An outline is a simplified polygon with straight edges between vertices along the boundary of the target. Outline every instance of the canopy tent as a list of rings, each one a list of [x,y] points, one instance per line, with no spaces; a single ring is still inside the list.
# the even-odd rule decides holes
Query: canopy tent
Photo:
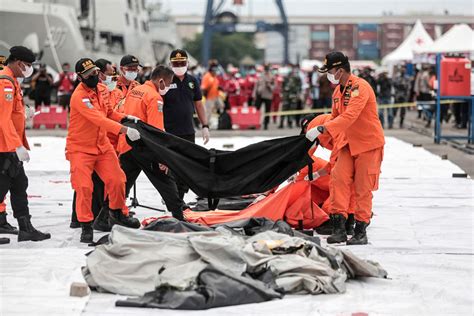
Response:
[[[420,53],[460,53],[464,52],[469,53],[474,53],[474,31],[466,24],[458,24],[455,25],[433,43],[420,49],[415,52]]]
[[[400,45],[392,52],[386,55],[382,60],[382,65],[387,66],[394,65],[401,62],[413,60],[414,56],[414,51],[418,51],[423,48],[433,44],[433,40],[432,39],[423,26],[420,20],[417,20],[413,28],[410,33]]]

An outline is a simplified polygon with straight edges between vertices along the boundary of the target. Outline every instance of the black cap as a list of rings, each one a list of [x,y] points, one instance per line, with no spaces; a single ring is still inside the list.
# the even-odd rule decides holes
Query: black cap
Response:
[[[138,59],[134,56],[130,55],[127,55],[123,56],[120,62],[120,66],[122,67],[131,66],[141,66]]]
[[[170,55],[170,61],[173,62],[180,62],[187,61],[188,59],[188,57],[187,52],[181,49],[175,49],[177,50],[173,50]]]
[[[348,63],[349,61],[347,56],[346,56],[341,52],[332,52],[328,54],[327,54],[322,67],[318,69],[319,72],[324,73],[335,67],[339,67],[344,65]]]
[[[106,66],[109,64],[113,64],[110,61],[102,58],[95,61],[95,65],[98,67],[101,72],[105,72],[106,70]]]
[[[33,52],[29,49],[23,46],[14,46],[10,48],[10,53],[9,60],[18,60],[29,63],[33,63],[34,62],[36,58]]]
[[[82,58],[76,63],[75,68],[76,73],[80,74],[81,75],[87,75],[98,68],[97,67],[94,63],[92,59],[88,58]]]

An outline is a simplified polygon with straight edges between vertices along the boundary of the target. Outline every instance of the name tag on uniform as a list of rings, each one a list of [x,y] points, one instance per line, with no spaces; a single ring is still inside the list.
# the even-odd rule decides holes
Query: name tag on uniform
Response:
[[[177,89],[177,84],[176,83],[172,83],[169,88],[170,89]]]
[[[91,108],[92,110],[93,106],[91,102],[90,99],[86,98],[83,98],[82,101],[90,110]]]

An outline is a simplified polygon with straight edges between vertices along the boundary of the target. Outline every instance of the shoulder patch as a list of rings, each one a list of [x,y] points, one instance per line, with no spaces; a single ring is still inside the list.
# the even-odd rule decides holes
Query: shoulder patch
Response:
[[[359,86],[354,86],[356,87],[352,88],[351,95],[351,97],[355,97],[359,96]]]
[[[188,85],[190,89],[194,89],[195,87],[195,86],[194,82],[189,82]]]
[[[83,98],[82,101],[86,106],[90,109],[94,108],[90,100],[91,99],[85,98]]]
[[[5,100],[8,102],[12,102],[13,100],[13,92],[11,91],[9,92],[5,91],[4,96]]]

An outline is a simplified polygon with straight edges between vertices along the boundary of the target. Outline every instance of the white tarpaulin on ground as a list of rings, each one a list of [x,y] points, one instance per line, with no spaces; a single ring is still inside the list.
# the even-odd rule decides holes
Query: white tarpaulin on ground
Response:
[[[195,315],[348,315],[363,313],[375,315],[472,315],[473,307],[473,195],[474,185],[471,179],[452,177],[452,173],[463,172],[456,165],[425,150],[387,136],[379,190],[374,195],[374,218],[368,229],[369,246],[339,246],[363,258],[379,262],[389,272],[389,279],[368,279],[363,282],[349,281],[345,294],[310,296],[287,296],[283,299],[263,303],[219,308],[203,311],[185,313]],[[31,183],[28,190],[33,223],[38,229],[51,232],[52,239],[42,242],[17,243],[13,237],[11,244],[0,246],[0,316],[33,315],[37,316],[92,315],[183,315],[183,311],[115,307],[115,302],[124,296],[93,292],[88,298],[69,298],[69,284],[81,278],[80,267],[85,264],[85,253],[92,249],[79,242],[80,230],[69,229],[72,194],[69,181],[69,166],[64,157],[65,138],[52,137],[31,137],[31,162],[24,167]],[[163,208],[161,199],[145,177],[141,176],[137,182],[139,203]],[[207,147],[221,149],[230,144],[236,149],[265,139],[261,137],[212,138]],[[137,218],[163,214],[138,207]],[[8,200],[9,220],[14,223]],[[195,197],[190,192],[186,197],[187,202]],[[103,235],[96,233],[95,240]],[[325,246],[325,236],[321,242]]]
[[[433,40],[432,39],[423,26],[420,20],[417,20],[413,28],[410,33],[400,45],[392,52],[388,54],[383,58],[381,62],[383,66],[389,66],[404,62],[413,60],[414,56],[414,52],[419,51],[419,50],[432,44]]]

